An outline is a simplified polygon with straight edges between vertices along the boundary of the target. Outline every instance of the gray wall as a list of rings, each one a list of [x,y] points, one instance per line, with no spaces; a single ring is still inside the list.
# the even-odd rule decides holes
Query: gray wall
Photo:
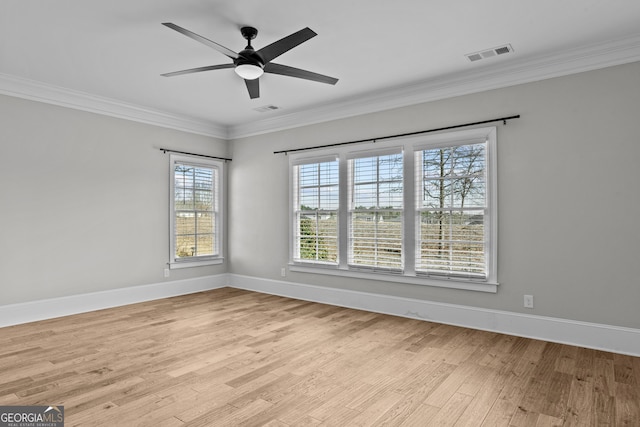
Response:
[[[575,75],[232,141],[225,141],[0,95],[0,305],[176,280],[226,272],[303,283],[622,326],[640,328],[640,282],[636,273],[640,258],[640,170],[640,63],[636,63]],[[498,127],[499,225],[499,291],[493,294],[299,273],[280,278],[280,268],[288,262],[288,158],[272,151],[412,131],[519,113],[523,118]],[[168,257],[168,157],[156,149],[163,146],[216,155],[233,155],[229,168],[228,229],[228,261],[223,265],[171,271],[169,280],[162,276]],[[523,309],[523,294],[534,294],[535,310]]]
[[[86,293],[226,272],[226,265],[173,270],[169,279],[164,278],[163,271],[168,261],[169,225],[168,209],[169,157],[157,149],[163,147],[221,156],[227,155],[227,142],[210,138],[16,98],[0,96],[0,253],[0,305]]]
[[[284,131],[232,141],[233,161],[230,172],[230,272],[244,275],[414,298],[636,328],[640,328],[640,280],[637,274],[640,256],[640,63],[635,63],[581,74],[522,85]],[[272,151],[414,131],[508,115],[521,114],[522,118],[498,127],[499,242],[498,277],[500,286],[497,294],[493,294],[290,272],[286,278],[280,278],[280,269],[288,262],[288,158]],[[534,294],[535,310],[523,308],[523,294]]]

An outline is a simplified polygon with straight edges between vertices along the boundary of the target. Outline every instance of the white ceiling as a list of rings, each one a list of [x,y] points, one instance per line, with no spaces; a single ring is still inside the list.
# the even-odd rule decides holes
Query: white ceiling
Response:
[[[350,115],[627,62],[640,60],[640,0],[395,0],[179,0],[115,0],[103,1],[71,0],[41,1],[0,0],[0,92],[145,121],[225,138],[231,138]],[[229,62],[228,57],[160,24],[170,21],[238,52],[246,46],[238,28],[253,25],[260,32],[252,44],[257,49],[308,26],[319,35],[279,57],[276,62],[340,78],[335,86],[266,73],[260,80],[261,98],[250,100],[243,81],[230,69],[166,78],[160,73]],[[464,55],[509,43],[515,52],[471,63]],[[271,104],[281,109],[261,114],[253,109]]]

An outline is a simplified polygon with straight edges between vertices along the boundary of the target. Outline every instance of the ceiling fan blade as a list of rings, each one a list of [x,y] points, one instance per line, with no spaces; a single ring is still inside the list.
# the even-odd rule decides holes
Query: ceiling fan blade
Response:
[[[199,67],[190,69],[162,74],[160,75],[165,77],[169,77],[200,72],[207,71],[222,69],[234,68],[236,66],[233,64],[221,64],[219,65],[215,65]]]
[[[281,39],[269,45],[264,47],[257,51],[261,55],[265,62],[265,64],[293,48],[317,35],[314,31],[307,27],[299,31]]]
[[[172,23],[161,23],[165,26],[174,30],[210,47],[231,58],[232,59],[238,58],[238,54],[235,52],[219,44],[199,35]]]
[[[246,86],[248,90],[250,98],[252,99],[259,98],[260,94],[259,79],[255,79],[251,80],[245,79]]]
[[[264,72],[274,74],[276,74],[304,79],[334,85],[338,82],[338,79],[324,75],[288,66],[274,63],[267,63],[264,68]]]

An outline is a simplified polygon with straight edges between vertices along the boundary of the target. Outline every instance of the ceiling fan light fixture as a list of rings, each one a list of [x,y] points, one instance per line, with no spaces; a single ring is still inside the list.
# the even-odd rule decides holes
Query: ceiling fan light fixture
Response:
[[[244,79],[249,80],[254,80],[260,77],[264,72],[263,68],[257,65],[249,64],[240,64],[235,67],[235,71],[238,75]]]

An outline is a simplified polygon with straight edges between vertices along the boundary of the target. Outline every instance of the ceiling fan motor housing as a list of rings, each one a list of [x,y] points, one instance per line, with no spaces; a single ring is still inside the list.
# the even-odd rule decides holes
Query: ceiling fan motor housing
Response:
[[[249,47],[239,52],[238,57],[234,59],[234,63],[236,66],[243,65],[251,65],[258,66],[264,69],[264,61],[259,53],[254,50],[254,49]]]

